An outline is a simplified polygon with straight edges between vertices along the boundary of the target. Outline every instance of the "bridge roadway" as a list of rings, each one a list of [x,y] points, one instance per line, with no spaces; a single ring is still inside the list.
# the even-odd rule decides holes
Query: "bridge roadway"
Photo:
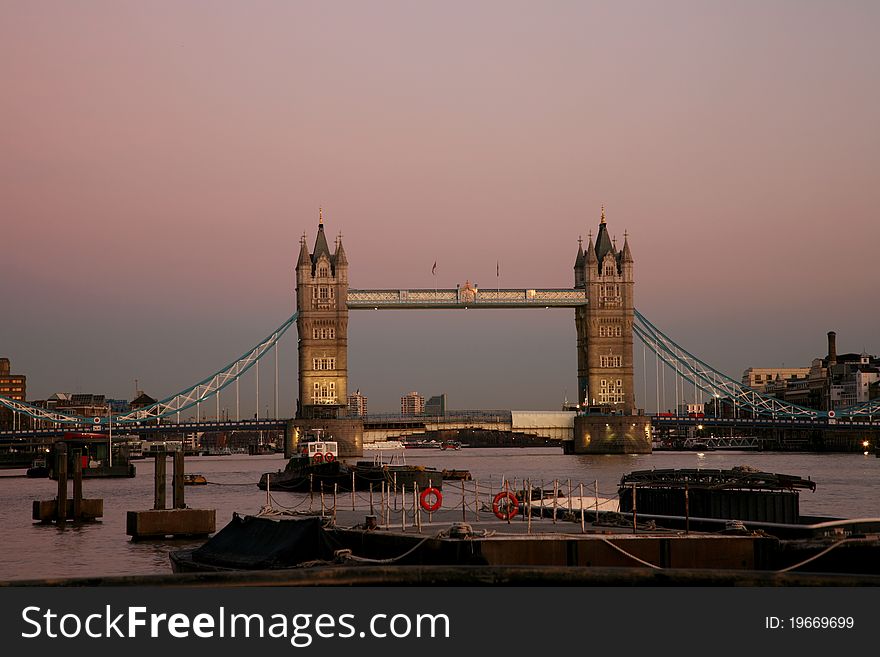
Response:
[[[434,431],[462,429],[479,429],[529,434],[562,441],[573,439],[574,411],[460,411],[442,416],[410,416],[373,414],[364,418],[364,443],[375,442]],[[651,416],[651,424],[657,429],[701,426],[708,428],[793,428],[835,430],[857,430],[880,431],[880,418],[867,418],[861,420],[742,418],[687,417],[682,416]],[[137,434],[148,435],[234,431],[286,430],[291,418],[273,419],[250,419],[238,421],[211,421],[171,423],[129,423],[112,427],[115,435]],[[0,432],[0,446],[13,444],[45,444],[46,440],[71,432],[107,433],[106,424],[93,426],[85,425],[65,425],[37,430]]]
[[[652,426],[656,428],[670,428],[678,426],[730,427],[771,428],[811,428],[829,430],[880,429],[880,417],[876,418],[853,419],[839,420],[824,418],[731,418],[668,416],[656,416],[651,416]]]
[[[373,442],[430,431],[464,429],[480,429],[526,433],[557,440],[572,440],[574,412],[534,411],[466,411],[440,416],[430,416],[372,415],[364,418],[364,442]],[[239,421],[214,421],[167,423],[149,422],[129,423],[113,427],[114,435],[136,434],[149,435],[230,431],[285,430],[291,419],[282,418],[278,419],[251,419]],[[29,439],[35,443],[41,443],[69,432],[108,433],[105,424],[93,426],[86,425],[65,425],[32,431],[0,432],[0,445]]]

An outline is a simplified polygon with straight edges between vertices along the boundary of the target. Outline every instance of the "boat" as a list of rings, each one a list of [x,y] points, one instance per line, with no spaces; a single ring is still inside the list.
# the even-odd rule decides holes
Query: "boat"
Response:
[[[443,480],[459,480],[468,481],[472,480],[472,476],[469,470],[449,469],[443,469],[441,472]]]
[[[880,534],[880,518],[861,518],[849,519],[801,515],[799,505],[799,490],[816,490],[816,482],[798,476],[764,472],[748,466],[738,466],[730,469],[666,469],[635,471],[623,476],[618,489],[620,512],[631,515],[635,513],[640,521],[652,521],[659,527],[730,533],[759,531],[780,539],[795,540]]]
[[[386,441],[365,442],[363,445],[363,451],[373,451],[380,450],[378,451],[393,450],[400,450],[405,448],[404,443],[396,440],[384,440]]]
[[[205,485],[208,483],[207,479],[204,475],[200,474],[196,474],[184,473],[184,485]]]
[[[45,458],[37,458],[33,460],[31,467],[27,469],[26,474],[27,478],[44,478],[49,477],[50,470],[48,466]]]
[[[322,490],[355,491],[380,490],[383,483],[393,489],[410,489],[414,484],[421,490],[431,487],[442,488],[442,473],[435,468],[406,464],[402,456],[394,457],[386,463],[377,455],[373,461],[359,461],[352,465],[339,461],[336,441],[308,440],[301,443],[297,454],[291,457],[283,470],[263,474],[257,484],[260,489],[278,490],[294,492],[316,492]]]
[[[440,443],[438,441],[431,439],[433,440],[427,440],[409,441],[403,442],[404,449],[435,449],[440,447]]]
[[[442,450],[459,450],[462,448],[462,444],[460,442],[452,440],[447,440],[440,443],[439,448]]]

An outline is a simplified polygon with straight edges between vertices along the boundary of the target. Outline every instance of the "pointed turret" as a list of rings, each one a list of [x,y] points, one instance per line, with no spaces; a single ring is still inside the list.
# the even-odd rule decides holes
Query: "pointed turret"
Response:
[[[305,266],[311,266],[311,258],[308,249],[306,245],[306,237],[304,233],[300,240],[301,247],[297,263],[297,268]]]
[[[342,242],[342,234],[340,233],[337,239],[336,246],[336,251],[334,256],[336,267],[345,266],[348,264],[347,259]]]
[[[584,254],[582,246],[582,240],[579,236],[578,243],[578,249],[574,266],[574,279],[576,288],[582,288],[585,283],[585,263]]]
[[[606,255],[610,253],[614,254],[615,251],[608,233],[605,218],[604,206],[602,206],[602,210],[601,219],[595,245],[596,257],[599,263],[601,263]]]
[[[315,263],[319,257],[323,254],[327,256],[330,260],[331,255],[324,231],[322,208],[319,208],[319,226],[314,249],[312,255],[312,262]]]
[[[629,233],[625,232],[624,237],[624,244],[622,254],[622,262],[633,262],[632,256],[628,242],[628,234]]]
[[[596,264],[598,261],[597,255],[594,246],[592,238],[591,231],[588,237],[588,247],[585,256],[586,263],[593,266],[594,270]]]
[[[584,263],[584,252],[582,246],[582,241],[579,237],[578,242],[579,246],[578,247],[574,269],[578,270],[583,267]]]

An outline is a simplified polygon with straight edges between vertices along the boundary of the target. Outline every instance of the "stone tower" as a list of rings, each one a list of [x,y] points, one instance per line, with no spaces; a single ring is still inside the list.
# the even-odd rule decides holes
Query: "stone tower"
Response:
[[[586,252],[579,246],[574,268],[576,288],[586,288],[589,305],[575,309],[577,337],[579,404],[607,406],[626,415],[636,414],[633,365],[633,336],[632,329],[634,314],[633,289],[633,262],[626,233],[622,249],[618,250],[608,233],[603,206],[595,244],[590,235]]]
[[[348,309],[346,304],[348,287],[348,263],[342,243],[341,235],[336,239],[335,252],[331,254],[325,235],[322,213],[320,211],[318,231],[313,252],[309,253],[304,234],[301,240],[301,247],[296,268],[297,326],[299,338],[299,396],[297,404],[297,417],[306,419],[319,418],[336,418],[347,403],[347,343]]]

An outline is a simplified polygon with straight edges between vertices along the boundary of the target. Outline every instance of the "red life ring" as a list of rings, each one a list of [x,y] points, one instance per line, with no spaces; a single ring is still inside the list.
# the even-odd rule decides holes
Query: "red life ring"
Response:
[[[324,461],[327,462],[331,462],[335,460],[335,455],[331,452],[327,452],[329,453],[324,454]]]
[[[515,516],[518,510],[519,502],[516,496],[512,493],[508,491],[501,491],[493,498],[492,508],[495,515],[501,520],[509,520]],[[504,509],[501,508],[503,504]]]
[[[442,504],[442,495],[440,490],[432,486],[423,490],[420,495],[420,504],[422,508],[428,512],[433,512],[438,510]],[[429,502],[428,500],[429,496],[434,496],[434,502]]]
[[[324,461],[324,455],[320,452],[316,452],[313,456],[313,458],[314,462],[319,463],[323,461]]]

